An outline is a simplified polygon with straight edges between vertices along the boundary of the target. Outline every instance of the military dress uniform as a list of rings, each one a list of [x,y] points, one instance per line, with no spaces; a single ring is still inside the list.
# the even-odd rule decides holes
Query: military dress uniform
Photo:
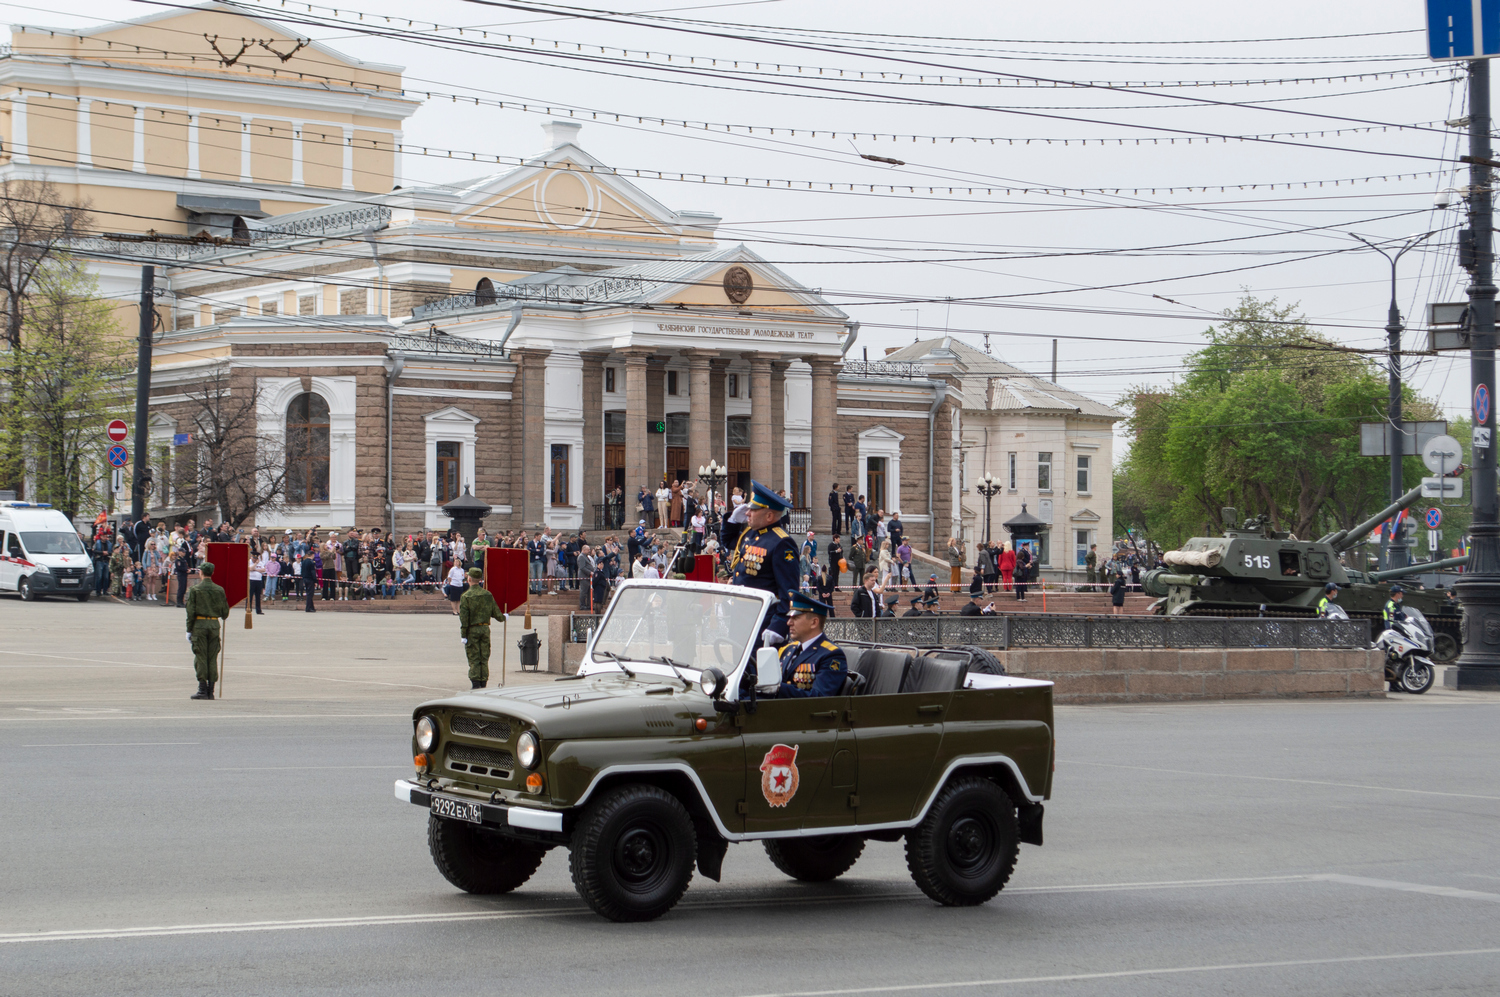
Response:
[[[459,599],[460,636],[464,640],[472,688],[482,688],[487,684],[489,676],[489,659],[491,651],[490,624],[491,619],[504,619],[492,594],[478,582],[483,576],[483,571],[471,567],[468,575],[474,580]]]
[[[203,576],[202,580],[188,591],[185,599],[186,629],[194,654],[194,667],[199,686],[198,693],[189,698],[200,699],[213,699],[213,687],[218,678],[218,659],[220,648],[220,621],[228,618],[229,607],[225,590],[212,581],[213,565],[208,561],[199,566]]]
[[[782,648],[779,655],[783,678],[776,698],[801,698],[833,696],[841,692],[849,671],[845,653],[825,635],[821,633],[805,644],[793,641]],[[816,614],[826,619],[832,608],[797,591],[792,598],[792,611],[797,614],[810,613]]]
[[[758,530],[744,529],[736,543],[729,566],[729,583],[768,591],[776,597],[764,628],[786,638],[790,595],[800,586],[799,551],[797,542],[779,525],[773,525]],[[791,508],[786,501],[757,482],[752,482],[752,497],[749,508],[770,508],[784,513]]]

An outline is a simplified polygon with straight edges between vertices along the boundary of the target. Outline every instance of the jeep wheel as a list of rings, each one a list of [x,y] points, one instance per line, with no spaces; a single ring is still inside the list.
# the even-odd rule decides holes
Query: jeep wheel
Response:
[[[1003,789],[986,779],[972,776],[954,779],[941,792],[922,822],[906,834],[906,858],[913,880],[928,897],[945,906],[979,905],[989,900],[1003,888],[1015,866],[1020,843],[1015,805]]]
[[[512,891],[528,880],[541,864],[545,849],[484,828],[461,822],[442,819],[429,815],[429,848],[435,864],[444,877],[457,888],[473,894],[497,894]]]
[[[696,859],[696,834],[690,815],[676,798],[658,787],[631,784],[611,790],[594,801],[581,816],[572,836],[570,866],[576,891],[595,912],[613,921],[643,921],[655,919],[674,907],[688,887]]]
[[[792,878],[806,882],[821,882],[833,880],[848,871],[860,856],[866,841],[857,835],[832,835],[819,837],[767,839],[763,842],[766,853],[776,868]]]

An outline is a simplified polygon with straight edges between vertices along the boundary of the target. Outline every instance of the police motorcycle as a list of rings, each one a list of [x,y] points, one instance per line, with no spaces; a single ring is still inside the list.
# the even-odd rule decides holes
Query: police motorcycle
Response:
[[[1434,641],[1431,625],[1419,610],[1403,607],[1405,619],[1387,623],[1375,642],[1375,647],[1385,652],[1384,677],[1392,691],[1420,694],[1431,688],[1435,677],[1435,668],[1431,659]],[[1348,620],[1348,616],[1343,607],[1330,603],[1322,613],[1327,619]]]

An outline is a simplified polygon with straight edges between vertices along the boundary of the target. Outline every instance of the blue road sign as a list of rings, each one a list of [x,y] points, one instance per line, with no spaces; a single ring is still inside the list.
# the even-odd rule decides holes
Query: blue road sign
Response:
[[[1434,507],[1427,510],[1425,516],[1425,521],[1428,529],[1435,530],[1440,527],[1442,519],[1442,514],[1440,509]]]
[[[186,445],[192,442],[191,433],[179,433],[173,435],[173,444],[179,446]]]
[[[118,468],[122,467],[129,461],[129,455],[128,450],[123,446],[119,445],[115,445],[109,448],[107,456],[111,466]]]
[[[1466,60],[1500,55],[1500,0],[1427,0],[1428,43],[1430,57],[1435,60]]]

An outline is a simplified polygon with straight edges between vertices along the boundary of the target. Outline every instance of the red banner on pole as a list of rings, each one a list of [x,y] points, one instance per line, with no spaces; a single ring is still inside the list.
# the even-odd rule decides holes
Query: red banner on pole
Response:
[[[206,545],[208,561],[215,565],[213,581],[225,590],[229,607],[235,607],[247,598],[249,587],[250,548],[246,543],[225,543],[213,542]]]
[[[484,565],[485,577],[484,583],[504,613],[510,613],[526,603],[528,598],[529,564],[529,554],[525,549],[489,547],[485,549]]]
[[[699,555],[694,558],[693,570],[683,573],[686,580],[705,582],[712,582],[716,580],[715,570],[716,566],[716,560],[714,556]]]

